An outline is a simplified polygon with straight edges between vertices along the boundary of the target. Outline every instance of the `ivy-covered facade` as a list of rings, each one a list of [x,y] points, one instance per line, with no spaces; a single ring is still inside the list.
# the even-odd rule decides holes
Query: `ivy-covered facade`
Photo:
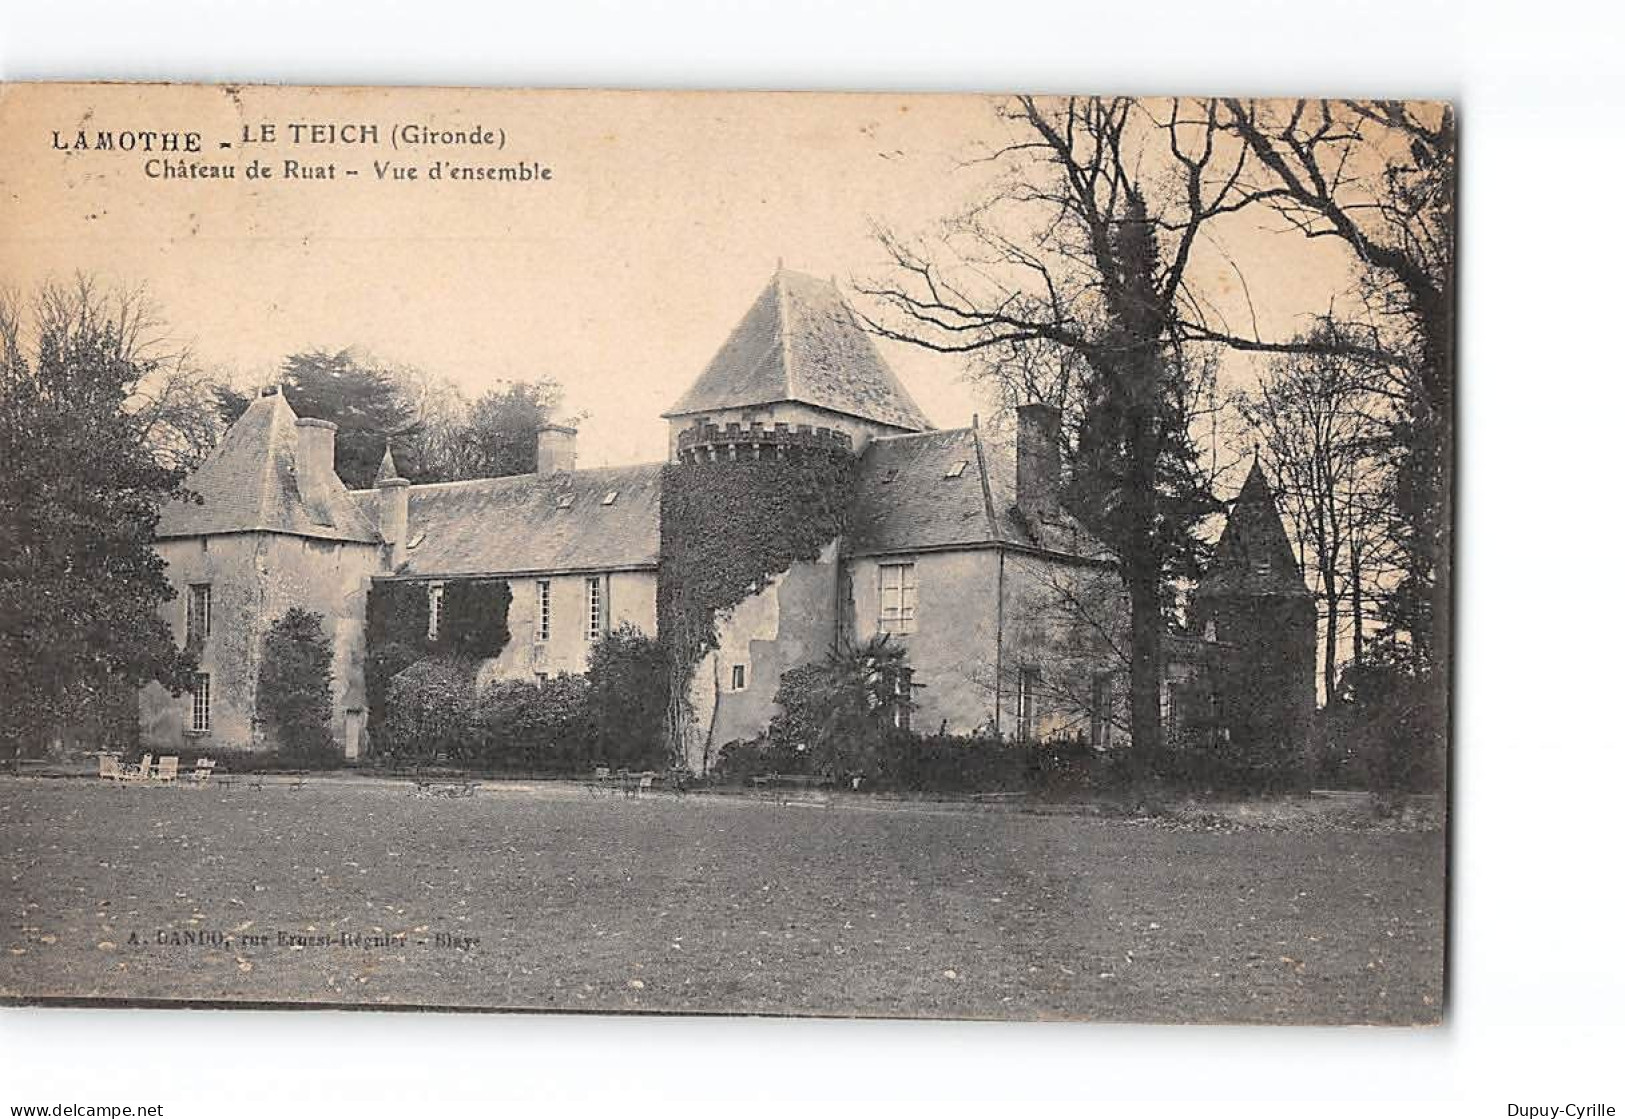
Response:
[[[387,451],[372,489],[347,491],[332,472],[332,426],[298,419],[274,389],[254,403],[192,480],[201,501],[165,511],[159,542],[179,591],[174,625],[205,584],[215,613],[202,649],[214,709],[197,719],[198,696],[143,695],[143,735],[157,748],[190,739],[236,746],[261,744],[253,688],[264,625],[293,605],[320,612],[335,642],[333,735],[352,759],[365,756],[393,675],[442,651],[476,664],[479,685],[585,672],[593,645],[622,626],[659,638],[670,677],[668,725],[673,762],[703,773],[729,742],[750,740],[768,728],[782,674],[883,634],[907,651],[908,716],[916,730],[1030,739],[1056,732],[1086,733],[1108,746],[1124,713],[1113,639],[1121,597],[1098,551],[1058,509],[1054,414],[1040,404],[1021,408],[1011,432],[933,428],[879,354],[834,283],[780,269],[687,392],[667,411],[671,451],[665,463],[578,470],[574,431],[552,425],[539,432],[535,474],[418,486],[399,476]],[[1195,635],[1196,651],[1169,671],[1186,705],[1217,642]],[[1053,609],[1066,594],[1087,599],[1100,615],[1092,633]],[[1298,665],[1265,674],[1296,690]],[[1284,572],[1270,587],[1278,595],[1302,576]]]

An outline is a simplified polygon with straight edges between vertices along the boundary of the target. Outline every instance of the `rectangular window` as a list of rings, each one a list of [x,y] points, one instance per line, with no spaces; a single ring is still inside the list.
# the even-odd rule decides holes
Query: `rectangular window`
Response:
[[[206,673],[197,673],[194,677],[193,690],[191,694],[191,731],[195,733],[204,733],[210,729],[210,676]]]
[[[916,615],[916,598],[915,565],[911,563],[881,564],[879,568],[880,610],[879,628],[881,632],[897,634],[913,633]]]
[[[1033,741],[1038,727],[1037,696],[1040,679],[1038,668],[1024,667],[1019,672],[1017,699],[1017,731],[1018,741],[1025,742]]]
[[[746,686],[746,666],[742,664],[736,664],[732,666],[731,675],[731,690],[735,692],[745,690]]]
[[[537,612],[535,628],[535,643],[545,643],[550,639],[551,617],[551,603],[550,580],[542,579],[536,581],[537,603]]]
[[[436,583],[429,586],[429,604],[427,634],[428,640],[433,641],[438,639],[443,593],[444,588],[442,584]]]
[[[212,589],[210,584],[190,584],[187,602],[186,627],[187,646],[198,646],[209,636],[212,622]]]
[[[603,624],[603,598],[601,577],[590,576],[586,578],[586,637],[588,641],[597,641],[601,635]]]

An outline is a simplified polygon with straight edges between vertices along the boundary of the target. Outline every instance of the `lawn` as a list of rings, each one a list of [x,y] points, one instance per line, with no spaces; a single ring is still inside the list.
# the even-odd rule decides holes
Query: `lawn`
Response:
[[[852,802],[822,808],[725,797],[591,799],[572,787],[484,786],[470,799],[417,798],[405,784],[364,779],[256,789],[116,788],[84,780],[0,779],[0,995],[26,999],[54,996],[643,1011],[1195,1021],[1420,1023],[1439,1020],[1443,964],[1444,853],[1439,831],[1192,831],[1076,815]],[[386,938],[380,947],[344,945],[341,936]]]

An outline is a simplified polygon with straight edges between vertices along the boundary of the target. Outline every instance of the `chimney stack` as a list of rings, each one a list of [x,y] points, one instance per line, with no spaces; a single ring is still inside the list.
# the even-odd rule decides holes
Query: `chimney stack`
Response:
[[[1016,485],[1017,506],[1027,515],[1040,518],[1054,514],[1058,510],[1060,481],[1060,411],[1052,405],[1040,401],[1017,406]]]
[[[568,473],[575,469],[577,432],[575,428],[559,425],[545,424],[537,431],[537,474],[543,478],[556,473]]]
[[[295,422],[297,440],[295,470],[300,499],[318,524],[333,525],[330,503],[332,491],[338,482],[334,469],[334,447],[337,424],[314,418],[298,418]]]

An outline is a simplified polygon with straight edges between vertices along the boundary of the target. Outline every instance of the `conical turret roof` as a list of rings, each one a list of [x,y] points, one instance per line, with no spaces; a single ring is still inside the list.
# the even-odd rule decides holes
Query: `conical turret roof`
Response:
[[[391,447],[386,441],[386,447],[374,480],[374,486],[386,481],[399,480],[399,475],[393,460]]]
[[[698,379],[664,415],[670,418],[784,402],[796,402],[910,431],[930,430],[929,421],[876,349],[834,282],[780,268]]]
[[[1255,461],[1233,506],[1215,552],[1214,561],[1194,592],[1196,596],[1242,595],[1306,597],[1310,594],[1285,529],[1272,489],[1259,461]]]

